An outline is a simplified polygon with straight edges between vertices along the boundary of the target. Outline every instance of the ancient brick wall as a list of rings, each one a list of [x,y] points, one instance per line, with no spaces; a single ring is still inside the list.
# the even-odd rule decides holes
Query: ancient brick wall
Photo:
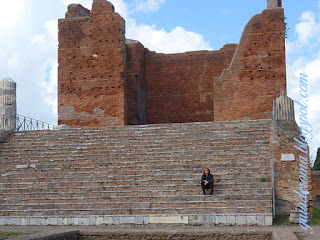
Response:
[[[214,104],[213,77],[220,76],[223,70],[229,67],[231,61],[237,46],[236,44],[225,45],[221,50],[215,51],[201,51],[176,54],[161,54],[146,50],[146,75],[147,97],[147,115],[149,123],[195,122],[212,121],[214,120]]]
[[[299,193],[300,181],[299,179],[300,175],[300,163],[299,157],[301,154],[300,150],[297,149],[293,146],[299,144],[293,139],[295,138],[300,139],[300,131],[298,126],[294,120],[290,121],[276,121],[276,142],[272,144],[272,149],[271,153],[273,159],[275,159],[274,165],[275,177],[275,186],[276,208],[276,214],[282,214],[289,215],[291,210],[295,210],[296,207],[299,207],[299,195],[293,191],[295,190]],[[309,160],[308,167],[308,191],[311,192],[312,190],[311,184],[312,184],[310,164]],[[309,216],[312,216],[313,211],[312,206],[312,197],[311,193],[308,197],[308,210]],[[284,160],[281,154],[294,154],[294,160]]]
[[[66,124],[72,127],[83,126],[99,126],[156,123],[222,121],[241,119],[260,119],[271,118],[272,106],[273,99],[277,97],[281,90],[286,90],[285,41],[285,30],[283,8],[277,8],[266,10],[252,18],[244,29],[239,45],[233,44],[227,44],[222,49],[215,51],[199,51],[175,54],[162,54],[150,51],[140,43],[132,40],[125,42],[125,32],[124,21],[119,14],[115,13],[112,4],[105,0],[94,0],[92,12],[79,5],[70,5],[65,19],[59,20],[59,82],[58,90],[59,124]]]
[[[114,8],[112,4],[103,0],[94,0],[90,15],[84,16],[88,10],[84,10],[80,4],[70,8],[66,15],[67,18],[59,20],[59,72],[58,76],[59,80],[58,89],[59,124],[66,124],[72,127],[88,126],[124,125],[127,123],[125,94],[125,40],[124,36],[125,28],[125,24],[123,19],[119,14],[114,12]]]
[[[317,194],[318,195],[320,195],[320,170],[314,170],[316,171],[311,171],[312,187],[312,198],[315,199],[316,199]]]
[[[265,10],[260,14],[256,15],[249,21],[244,30],[238,47],[229,69],[224,71],[221,77],[214,79],[214,117],[215,121],[226,121],[238,119],[253,119],[272,118],[272,109],[273,99],[279,96],[281,90],[286,90],[286,73],[285,50],[285,37],[284,14],[282,7],[277,9]]]
[[[146,87],[145,64],[145,49],[143,45],[137,41],[131,40],[127,40],[126,49],[127,56],[126,60],[127,74],[126,72],[127,86],[127,114],[128,124],[147,124],[146,109]]]

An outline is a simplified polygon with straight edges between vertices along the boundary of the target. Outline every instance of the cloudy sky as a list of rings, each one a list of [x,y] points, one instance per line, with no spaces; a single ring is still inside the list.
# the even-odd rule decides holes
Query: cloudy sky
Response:
[[[68,4],[76,2],[81,4],[90,9],[92,0],[0,0],[0,8],[2,12],[0,16],[0,78],[10,77],[17,82],[17,88],[18,113],[24,115],[51,123],[57,124],[57,19],[64,17]],[[138,39],[149,49],[164,53],[179,52],[194,50],[212,50],[221,48],[225,43],[238,43],[244,27],[251,17],[265,9],[267,0],[231,0],[227,1],[209,0],[194,1],[188,0],[111,0],[117,11],[125,18],[127,27],[127,38]],[[313,138],[308,141],[311,147],[311,159],[315,158],[317,146],[320,148],[320,0],[310,0],[306,1],[294,0],[283,0],[289,29],[286,46],[287,50],[287,71],[288,95],[295,100],[302,100],[299,96],[299,73],[304,72],[308,73],[309,87],[308,116],[313,129]]]

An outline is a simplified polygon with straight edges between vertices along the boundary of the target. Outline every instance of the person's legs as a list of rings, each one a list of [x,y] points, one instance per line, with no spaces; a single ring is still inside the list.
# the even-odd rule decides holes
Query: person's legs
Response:
[[[210,194],[210,195],[214,195],[213,194],[214,183],[212,183],[214,182],[210,183],[210,191],[211,189]]]
[[[205,195],[205,191],[206,185],[203,184],[205,183],[201,183],[201,186],[203,191],[203,195]]]

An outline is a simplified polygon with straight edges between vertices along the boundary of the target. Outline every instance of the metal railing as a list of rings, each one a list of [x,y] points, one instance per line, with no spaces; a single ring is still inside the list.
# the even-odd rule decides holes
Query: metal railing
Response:
[[[272,206],[273,212],[273,218],[275,218],[275,186],[274,171],[274,159],[271,160],[272,170],[272,200],[273,208]]]
[[[276,124],[276,115],[275,104],[275,100],[273,100],[273,142],[276,142],[276,130],[275,132]]]
[[[16,114],[16,117],[12,116],[8,117],[4,115],[1,116],[0,123],[0,131],[28,131],[47,130],[52,130],[56,128],[56,126],[52,124],[47,123],[21,115]]]

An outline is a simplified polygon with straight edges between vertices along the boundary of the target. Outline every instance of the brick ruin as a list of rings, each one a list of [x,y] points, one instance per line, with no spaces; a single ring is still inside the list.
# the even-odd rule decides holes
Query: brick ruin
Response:
[[[219,50],[211,51],[200,51],[172,54],[157,53],[146,48],[138,41],[126,39],[125,34],[125,21],[114,9],[113,5],[109,2],[104,0],[94,0],[91,12],[78,4],[69,5],[65,19],[59,19],[59,57],[58,98],[59,124],[66,124],[72,127],[84,126],[88,127],[99,126],[147,124],[238,120],[251,119],[267,119],[272,117],[272,105],[273,99],[277,98],[282,90],[286,90],[285,33],[284,12],[280,1],[268,0],[268,9],[252,17],[244,29],[239,44],[228,44]]]
[[[187,224],[211,223],[225,225],[272,225],[274,209],[276,214],[289,214],[297,208],[305,209],[294,190],[299,191],[301,183],[298,175],[304,174],[308,181],[308,215],[312,218],[312,190],[318,191],[319,186],[311,183],[310,164],[301,172],[300,151],[294,147],[294,138],[300,138],[300,130],[294,119],[294,103],[286,94],[285,35],[284,12],[280,0],[268,0],[268,8],[251,19],[244,29],[239,44],[228,44],[216,51],[200,51],[172,54],[163,54],[150,51],[137,41],[125,39],[125,21],[114,9],[113,5],[105,0],[94,0],[91,11],[78,4],[70,4],[65,19],[59,19],[59,67],[58,92],[59,124],[67,124],[72,128],[59,130],[0,134],[1,195],[0,225],[79,225],[176,223]],[[216,181],[214,197],[200,195],[199,177],[204,167],[212,168]],[[125,178],[127,189],[117,190]],[[315,171],[311,177],[317,181],[319,174]]]
[[[114,9],[113,5],[105,0],[94,0],[91,12],[78,4],[69,5],[65,19],[59,19],[59,72],[58,95],[59,124],[66,124],[72,127],[95,127],[119,125],[129,125],[219,121],[272,119],[273,100],[282,101],[284,105],[278,106],[288,112],[290,118],[278,118],[276,126],[276,142],[272,144],[270,155],[275,161],[276,203],[277,214],[288,214],[299,205],[299,197],[292,192],[299,189],[299,153],[293,146],[293,137],[299,137],[299,129],[294,119],[293,103],[286,95],[285,25],[284,20],[284,11],[281,0],[268,0],[266,10],[252,17],[244,28],[239,44],[227,44],[219,50],[211,51],[199,51],[171,54],[158,53],[145,48],[140,42],[125,38],[125,21]],[[292,153],[295,157],[289,161],[284,161],[281,156]],[[309,215],[312,215],[312,197],[309,195]],[[311,177],[308,188],[311,192]]]

